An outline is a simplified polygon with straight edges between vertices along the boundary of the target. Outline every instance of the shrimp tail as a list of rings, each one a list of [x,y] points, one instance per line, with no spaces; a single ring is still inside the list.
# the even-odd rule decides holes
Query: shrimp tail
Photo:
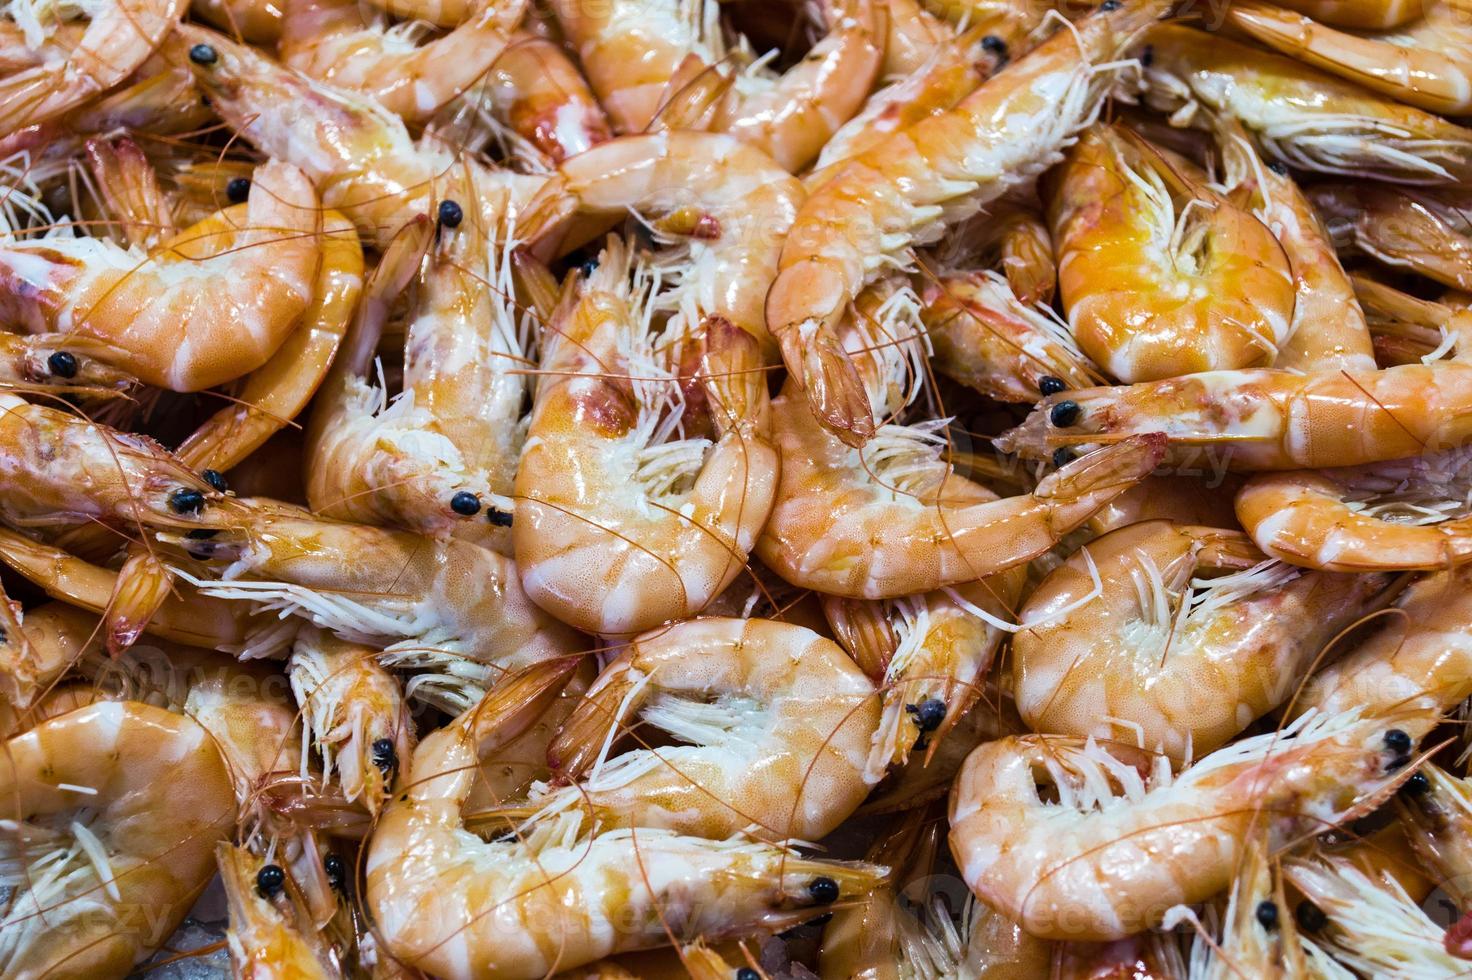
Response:
[[[615,672],[607,672],[567,718],[549,743],[547,751],[548,764],[560,781],[573,782],[591,768],[611,743],[609,737],[623,721],[637,713],[649,696],[650,688],[644,676],[628,668]]]
[[[659,108],[645,132],[654,132],[664,130],[709,130],[712,118],[723,100],[735,83],[735,78],[706,65],[696,54],[689,54],[678,67],[667,86]]]
[[[856,367],[833,328],[828,324],[810,320],[797,327],[778,334],[784,362],[799,380],[813,414],[831,432],[847,445],[860,448],[874,435],[875,425],[866,389]]]
[[[139,548],[131,553],[119,571],[108,606],[106,621],[106,646],[110,655],[116,659],[135,643],[171,592],[173,578],[159,556],[151,551]]]
[[[704,343],[705,351],[701,364],[702,380],[718,429],[722,433],[739,426],[766,429],[765,377],[760,341],[724,317],[712,315],[706,318]]]
[[[898,640],[891,622],[884,614],[882,605],[873,601],[835,596],[822,596],[823,610],[828,623],[842,647],[849,652],[863,672],[876,682],[883,680],[898,646]]]

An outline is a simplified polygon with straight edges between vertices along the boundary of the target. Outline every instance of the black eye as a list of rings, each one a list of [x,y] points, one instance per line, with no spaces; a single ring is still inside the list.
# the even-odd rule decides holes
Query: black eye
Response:
[[[257,889],[261,896],[268,899],[272,898],[281,892],[285,881],[285,874],[282,868],[273,864],[269,864],[262,867],[258,872],[256,878]]]
[[[840,892],[838,883],[834,879],[824,876],[820,876],[813,879],[808,886],[808,890],[811,900],[816,904],[824,905],[831,904],[837,900]]]
[[[1264,929],[1273,930],[1278,927],[1279,913],[1278,908],[1274,902],[1265,900],[1257,905],[1255,912],[1256,919]]]
[[[1120,9],[1123,6],[1121,0],[1106,0],[1100,5],[1099,9],[1105,12],[1109,12]]]
[[[456,513],[463,516],[473,516],[481,510],[481,503],[479,497],[473,493],[466,491],[460,491],[453,496],[450,505],[452,510]]]
[[[1142,66],[1147,68],[1152,65],[1154,56],[1153,46],[1147,44],[1140,53],[1139,60]]]
[[[1068,447],[1060,447],[1055,449],[1052,455],[1052,459],[1053,465],[1057,468],[1061,468],[1071,462],[1075,459],[1074,451]]]
[[[79,366],[76,357],[71,353],[64,351],[57,351],[48,356],[47,362],[48,369],[53,375],[66,379],[75,377]]]
[[[1053,405],[1050,411],[1049,417],[1052,424],[1058,427],[1068,427],[1076,423],[1082,415],[1082,409],[1076,401],[1066,400]]]
[[[1295,920],[1300,928],[1308,932],[1316,932],[1322,929],[1327,923],[1327,916],[1320,908],[1308,900],[1304,900],[1299,903],[1295,911]]]
[[[981,44],[983,49],[990,54],[1003,58],[1007,57],[1008,51],[1008,46],[1005,40],[996,35],[989,34],[983,37]]]
[[[1384,736],[1384,743],[1387,750],[1398,755],[1408,754],[1412,746],[1412,740],[1408,733],[1399,729],[1389,729]]]
[[[452,229],[458,227],[463,219],[463,211],[460,205],[452,200],[443,200],[438,207],[438,220],[443,227]]]
[[[1038,387],[1041,394],[1046,397],[1063,392],[1067,389],[1066,383],[1061,379],[1055,376],[1042,376],[1038,381]]]
[[[189,59],[197,65],[206,66],[215,64],[219,58],[215,49],[207,44],[196,44],[189,49]]]
[[[397,760],[396,751],[394,743],[390,738],[382,738],[373,742],[371,746],[371,754],[374,765],[385,771],[395,767]]]
[[[490,523],[497,527],[508,528],[513,525],[513,516],[511,513],[499,510],[495,508],[489,508],[487,511],[487,518]]]
[[[196,513],[204,507],[205,497],[200,491],[190,488],[180,488],[171,494],[168,501],[171,508],[178,513]]]
[[[345,867],[341,858],[336,854],[329,853],[324,859],[324,870],[330,886],[338,891],[342,891],[345,883]]]
[[[1401,792],[1410,796],[1418,796],[1423,795],[1430,790],[1430,783],[1428,777],[1420,770],[1411,775],[1401,787]]]
[[[939,699],[932,698],[917,704],[906,705],[906,711],[912,715],[917,726],[922,732],[930,732],[936,730],[943,723],[946,713],[946,703]]]
[[[1270,161],[1267,165],[1270,170],[1281,176],[1287,176],[1289,172],[1286,165],[1278,161]]]
[[[737,970],[735,974],[735,980],[761,980],[760,974],[754,969],[748,967],[744,967]]]
[[[228,181],[226,188],[226,194],[229,201],[236,204],[242,203],[247,200],[251,186],[250,178],[237,177]]]
[[[228,483],[225,477],[219,471],[212,469],[206,469],[201,472],[201,478],[211,487],[222,494],[228,491]]]

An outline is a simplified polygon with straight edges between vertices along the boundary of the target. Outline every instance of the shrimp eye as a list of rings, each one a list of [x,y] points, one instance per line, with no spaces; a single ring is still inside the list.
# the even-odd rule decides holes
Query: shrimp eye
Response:
[[[1307,900],[1303,900],[1297,906],[1295,912],[1295,919],[1299,927],[1305,931],[1316,932],[1324,927],[1327,923],[1327,916],[1318,906]]]
[[[1052,455],[1052,462],[1055,467],[1061,468],[1071,462],[1075,457],[1072,449],[1065,446],[1055,450]]]
[[[168,498],[169,505],[176,513],[197,513],[204,507],[205,497],[200,491],[190,488],[181,488],[174,491]]]
[[[1411,796],[1418,796],[1423,795],[1430,790],[1430,783],[1428,778],[1422,771],[1417,771],[1408,778],[1401,788],[1402,792]]]
[[[583,261],[578,267],[581,274],[585,279],[591,275],[598,269],[598,260],[596,256]]]
[[[262,897],[269,899],[274,897],[281,892],[285,882],[285,873],[281,867],[273,864],[262,866],[256,877],[257,890]]]
[[[947,711],[945,702],[939,699],[933,698],[917,704],[906,705],[906,711],[911,714],[918,728],[923,732],[930,732],[936,730],[944,720]]]
[[[1278,161],[1269,161],[1267,164],[1268,169],[1281,176],[1287,176],[1289,171],[1285,164]]]
[[[74,355],[65,351],[57,351],[48,356],[47,363],[48,368],[53,375],[67,379],[74,378],[78,370],[78,362]]]
[[[1405,731],[1398,729],[1389,729],[1384,736],[1384,742],[1386,749],[1398,755],[1403,755],[1410,751],[1412,744],[1411,738]]]
[[[1076,401],[1066,400],[1057,403],[1051,408],[1049,417],[1052,424],[1058,427],[1066,427],[1071,426],[1077,422],[1083,413],[1081,407]]]
[[[443,200],[438,207],[438,221],[444,227],[452,229],[458,227],[463,219],[463,211],[460,205],[452,200]]]
[[[327,854],[323,861],[324,869],[330,886],[335,890],[342,891],[345,883],[345,869],[342,859],[336,854]]]
[[[1061,379],[1055,376],[1041,376],[1038,381],[1038,387],[1041,394],[1046,397],[1063,392],[1067,389],[1066,383]]]
[[[473,493],[466,491],[461,491],[454,494],[450,503],[451,509],[456,513],[463,516],[474,516],[481,510],[481,503],[479,497]]]
[[[247,200],[251,186],[250,178],[240,177],[230,179],[226,186],[226,196],[231,203],[239,204]]]
[[[225,477],[219,471],[212,469],[206,469],[201,472],[201,477],[207,484],[220,493],[224,493],[228,491],[228,483]]]
[[[814,903],[822,905],[832,904],[838,899],[840,892],[838,883],[832,878],[825,876],[820,876],[813,879],[808,885],[809,896]]]
[[[982,38],[981,43],[982,48],[988,53],[1003,59],[1007,58],[1008,52],[1008,45],[1004,39],[994,34],[988,34]]]
[[[1273,930],[1277,928],[1279,919],[1279,911],[1277,906],[1273,901],[1265,900],[1256,905],[1255,915],[1258,922],[1265,930]]]
[[[215,49],[210,45],[201,43],[190,47],[189,54],[190,60],[197,65],[206,66],[215,64],[219,58]]]
[[[735,974],[735,980],[761,980],[760,975],[756,970],[748,967],[744,967],[737,970]]]
[[[1099,10],[1106,12],[1110,12],[1119,9],[1122,5],[1121,0],[1105,0],[1105,2],[1100,5]]]
[[[495,508],[489,508],[487,511],[487,518],[490,523],[497,527],[508,528],[512,526],[513,522],[513,515],[508,512],[499,510]]]
[[[1140,51],[1139,60],[1142,66],[1147,68],[1151,66],[1153,62],[1154,54],[1153,45],[1147,45]]]
[[[388,738],[382,738],[373,742],[371,746],[371,754],[374,765],[383,770],[389,770],[396,765],[397,760],[394,742]]]

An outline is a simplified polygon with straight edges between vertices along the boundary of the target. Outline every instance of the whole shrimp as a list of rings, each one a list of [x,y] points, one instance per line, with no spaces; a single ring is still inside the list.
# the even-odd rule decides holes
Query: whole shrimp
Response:
[[[6,742],[0,767],[0,797],[6,825],[0,837],[1,882],[11,893],[0,923],[0,973],[17,980],[47,977],[122,978],[173,933],[213,874],[213,847],[235,824],[235,799],[222,758],[206,731],[191,719],[143,703],[103,701],[47,720]]]
[[[344,352],[318,398],[307,432],[306,496],[316,512],[332,518],[397,526],[433,534],[453,533],[509,552],[510,492],[524,432],[528,327],[515,304],[509,227],[486,228],[474,210],[454,229],[443,227],[421,267],[433,230],[425,218],[412,222],[392,244],[375,271]],[[410,306],[401,391],[392,398],[373,379],[373,355],[395,292],[413,277],[420,287]]]
[[[904,767],[914,750],[923,752],[926,763],[968,710],[980,710],[986,673],[1006,633],[993,623],[1006,621],[1016,606],[1025,578],[1019,568],[954,588],[889,600],[856,600],[829,596],[822,599],[825,613],[837,640],[881,689],[881,722],[869,755],[865,779],[877,784],[891,766]]]
[[[458,208],[480,207],[484,224],[490,228],[515,202],[526,203],[547,179],[495,169],[466,154],[456,153],[429,135],[415,142],[403,121],[371,98],[296,74],[258,51],[201,28],[183,24],[172,41],[181,62],[187,57],[196,81],[216,112],[234,131],[269,156],[298,166],[320,190],[323,206],[338,209],[352,220],[364,242],[385,249],[405,222],[436,211],[445,198],[444,185],[468,181],[474,190]],[[425,96],[438,104],[449,100]]]
[[[1467,52],[1472,35],[1463,10],[1451,2],[1425,2],[1417,19],[1385,33],[1359,34],[1337,30],[1296,12],[1253,0],[1246,0],[1227,11],[1226,23],[1276,50],[1407,104],[1430,112],[1451,116],[1466,115],[1472,108],[1472,59]]]
[[[144,62],[178,22],[185,6],[182,0],[108,0],[87,10],[91,17],[85,31],[61,30],[48,37],[34,15],[21,29],[29,63],[6,71],[0,82],[0,137],[53,119],[123,82]]]
[[[586,806],[600,827],[657,828],[721,841],[744,831],[766,840],[819,840],[858,808],[873,782],[866,770],[870,744],[879,726],[880,705],[874,686],[836,644],[804,628],[766,620],[711,617],[691,620],[638,636],[604,670],[548,747],[548,756],[559,778],[577,783],[548,792],[538,817]],[[670,734],[680,744],[618,752],[619,734],[636,720]]]
[[[365,17],[364,7],[352,0],[287,0],[284,6],[283,29],[278,49],[284,65],[334,86],[366,94],[411,125],[431,119],[442,106],[476,85],[510,44],[511,34],[526,10],[524,1],[486,3],[475,15],[442,36],[416,46],[406,44],[402,33]]]
[[[654,310],[668,313],[686,331],[694,331],[706,319],[719,317],[761,340],[765,351],[772,349],[761,307],[775,273],[783,236],[793,220],[803,196],[801,184],[761,152],[726,135],[665,130],[651,135],[623,137],[601,144],[565,161],[528,209],[528,222],[539,230],[532,239],[538,247],[557,246],[564,226],[561,219],[574,214],[622,217],[633,211],[651,226],[659,242],[675,246],[655,260],[662,272],[667,268],[676,286],[656,297]],[[562,242],[564,251],[582,241]]]
[[[1259,547],[1272,556],[1305,567],[1346,572],[1382,570],[1433,570],[1472,561],[1472,515],[1468,514],[1467,498],[1472,489],[1472,448],[1462,448],[1362,466],[1256,474],[1236,494],[1237,518]]]
[[[1295,61],[1178,24],[1161,24],[1149,31],[1141,57],[1146,87],[1145,101],[1154,109],[1172,114],[1172,122],[1183,126],[1198,118],[1210,126],[1203,109],[1238,119],[1271,157],[1294,167],[1317,172],[1377,178],[1411,184],[1450,184],[1465,180],[1472,171],[1472,131],[1322,73]]]
[[[782,247],[780,271],[767,297],[766,322],[792,377],[823,424],[850,445],[861,445],[874,434],[876,423],[856,369],[836,331],[862,289],[890,265],[909,265],[908,248],[938,239],[947,226],[972,215],[1010,189],[1054,165],[1062,148],[1096,115],[1115,71],[1110,66],[1139,32],[1165,10],[1159,0],[1113,5],[1052,37],[944,113],[923,119],[858,155],[806,200]]]
[[[1368,711],[1388,710],[1410,705],[1447,713],[1472,693],[1472,642],[1467,638],[1465,624],[1472,607],[1472,571],[1465,567],[1431,573],[1413,582],[1399,596],[1373,632],[1349,652],[1311,677],[1292,705],[1296,713],[1315,709],[1332,712],[1361,707]]]
[[[506,671],[582,649],[576,634],[538,609],[521,590],[512,561],[474,543],[323,520],[285,504],[246,500],[247,513],[217,523],[217,534],[206,540],[183,540],[196,556],[212,558],[222,578],[208,581],[186,573],[182,576],[206,596],[249,601],[304,617],[350,641],[385,644],[380,664],[419,672],[407,685],[407,694],[447,708],[471,704]],[[257,650],[248,638],[240,652],[258,656],[272,649]]]
[[[1147,381],[1210,370],[1266,366],[1290,333],[1296,295],[1288,255],[1256,216],[1176,166],[1145,140],[1122,126],[1097,124],[1083,133],[1057,172],[1050,175],[1049,216],[1059,273],[1060,292],[1071,330],[1081,349],[1108,373],[1125,382]]]
[[[568,673],[567,664],[539,664],[506,681],[480,703],[422,741],[404,773],[403,792],[389,804],[368,844],[366,897],[385,949],[404,964],[451,978],[536,978],[614,953],[703,937],[708,940],[789,927],[820,914],[829,899],[861,896],[875,887],[884,870],[870,865],[810,860],[772,844],[708,840],[649,829],[587,831],[577,811],[535,823],[525,836],[486,842],[463,830],[461,810],[475,780],[477,760],[533,721]],[[617,910],[606,903],[615,894]]]
[[[1313,834],[1375,808],[1407,778],[1404,738],[1413,743],[1434,725],[1434,714],[1405,709],[1388,715],[1313,714],[1278,732],[1248,738],[1216,751],[1174,777],[1167,758],[1069,737],[1033,735],[987,743],[972,753],[953,789],[950,810],[952,852],[970,889],[982,900],[1043,938],[1113,940],[1155,924],[1170,906],[1200,902],[1229,885],[1251,827],[1266,827],[1273,843]]]
[[[60,331],[106,343],[96,353],[147,383],[182,391],[196,391],[231,380],[264,364],[285,339],[309,303],[320,257],[321,218],[316,193],[300,170],[278,161],[256,169],[247,203],[222,211],[143,254],[98,237],[50,238],[0,244],[0,320],[36,333]]]
[[[1019,613],[1020,630],[1012,640],[1014,695],[1021,716],[1033,730],[1055,734],[1119,739],[1182,761],[1213,751],[1290,697],[1322,647],[1372,605],[1388,583],[1383,576],[1306,573],[1267,558],[1240,532],[1148,521],[1117,529],[1085,545],[1039,584]]]
[[[904,336],[894,309],[914,300],[914,294],[900,289],[873,308],[865,298],[863,315],[844,332],[845,355],[853,357],[873,413],[887,421],[864,449],[853,449],[819,424],[792,378],[773,404],[774,436],[782,462],[775,506],[755,550],[765,564],[790,583],[834,595],[873,600],[911,595],[977,579],[1028,561],[1047,550],[1109,500],[1149,473],[1160,459],[1162,444],[1151,437],[1128,441],[1073,462],[1043,479],[1032,492],[1004,499],[959,474],[946,459],[942,423],[931,420],[908,423],[899,415],[920,396],[924,349],[919,335]]]
[[[549,324],[528,438],[516,479],[517,515],[513,533],[523,588],[540,605],[579,629],[605,634],[632,633],[698,613],[739,575],[772,508],[778,461],[769,435],[770,411],[758,340],[717,316],[659,331],[651,321],[655,275],[616,238],[610,238],[593,272],[564,311]]]

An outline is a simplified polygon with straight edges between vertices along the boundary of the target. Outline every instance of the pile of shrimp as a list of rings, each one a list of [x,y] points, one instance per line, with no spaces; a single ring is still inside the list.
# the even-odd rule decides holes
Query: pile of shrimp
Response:
[[[1466,0],[1094,0],[1056,5],[1025,0],[0,0],[0,980],[200,976],[271,980],[1155,978],[1441,978],[1472,970],[1472,206],[1472,9]]]

